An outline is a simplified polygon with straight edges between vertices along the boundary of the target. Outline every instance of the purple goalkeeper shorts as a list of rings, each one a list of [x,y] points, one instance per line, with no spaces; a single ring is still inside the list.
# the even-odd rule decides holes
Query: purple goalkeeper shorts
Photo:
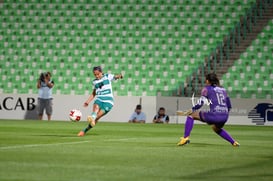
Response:
[[[205,122],[210,125],[214,124],[215,125],[219,128],[222,128],[225,124],[228,119],[229,116],[228,113],[218,112],[210,112],[200,111],[199,114],[200,120],[203,122]]]

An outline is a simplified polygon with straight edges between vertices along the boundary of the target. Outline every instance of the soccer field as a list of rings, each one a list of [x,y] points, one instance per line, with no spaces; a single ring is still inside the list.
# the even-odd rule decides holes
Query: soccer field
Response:
[[[238,148],[234,148],[227,142],[214,133],[209,126],[202,124],[195,125],[192,132],[191,144],[178,148],[176,144],[183,132],[184,126],[174,124],[166,125],[115,123],[100,123],[84,137],[77,137],[77,132],[87,125],[86,121],[77,123],[56,121],[49,122],[45,121],[32,121],[0,120],[0,180],[24,180],[28,181],[47,180],[65,181],[98,180],[179,180],[254,180],[273,180],[273,127],[257,126],[225,126],[226,130],[242,145]]]

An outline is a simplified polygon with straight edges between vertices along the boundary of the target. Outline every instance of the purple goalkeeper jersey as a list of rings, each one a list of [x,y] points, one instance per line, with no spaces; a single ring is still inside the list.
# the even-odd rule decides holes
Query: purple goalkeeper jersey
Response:
[[[229,98],[225,89],[221,87],[208,85],[209,86],[206,86],[202,89],[201,96],[199,103],[195,105],[192,109],[195,110],[199,109],[203,106],[205,98],[206,98],[210,106],[210,112],[215,112],[228,113],[231,107],[230,99]]]

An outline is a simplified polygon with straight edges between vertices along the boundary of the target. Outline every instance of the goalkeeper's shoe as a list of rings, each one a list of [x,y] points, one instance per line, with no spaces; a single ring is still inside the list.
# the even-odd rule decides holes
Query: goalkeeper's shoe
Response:
[[[87,119],[88,123],[93,127],[94,127],[96,123],[95,122],[95,121],[92,116],[88,116]]]
[[[80,131],[78,134],[79,137],[81,137],[85,135],[85,132],[84,131]]]
[[[189,137],[183,138],[185,137],[181,137],[181,139],[177,144],[177,146],[182,146],[190,143],[190,141]]]
[[[239,147],[240,145],[236,140],[233,144],[233,147]]]

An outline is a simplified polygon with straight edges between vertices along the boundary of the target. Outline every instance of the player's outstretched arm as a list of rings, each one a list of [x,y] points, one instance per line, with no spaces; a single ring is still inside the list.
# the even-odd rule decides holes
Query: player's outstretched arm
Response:
[[[114,75],[114,79],[118,80],[116,79],[122,79],[123,77],[123,75],[121,74],[116,74],[118,75]]]
[[[88,99],[84,102],[84,107],[87,107],[89,104],[94,98],[96,94],[96,90],[94,88],[93,91],[90,95]]]

